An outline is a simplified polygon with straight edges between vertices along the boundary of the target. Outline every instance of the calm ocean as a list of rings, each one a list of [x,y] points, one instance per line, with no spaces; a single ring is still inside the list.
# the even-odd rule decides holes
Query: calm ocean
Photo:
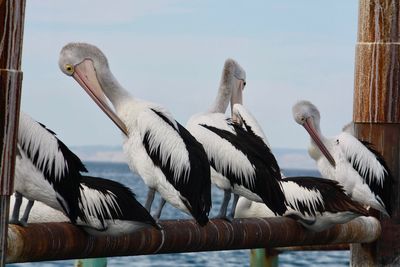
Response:
[[[189,266],[193,267],[210,266],[222,266],[226,267],[235,266],[249,266],[249,250],[235,250],[233,251],[226,251],[191,253],[169,254],[123,257],[118,257],[108,258],[108,266],[171,266],[178,267]],[[349,251],[314,251],[312,252],[286,252],[279,255],[279,266],[322,266],[326,267],[349,266]],[[131,172],[126,164],[112,163],[102,163],[86,162],[86,165],[91,175],[116,180],[132,188],[140,202],[144,203],[147,192],[147,189],[141,179],[133,174]],[[74,260],[59,261],[16,264],[9,264],[8,267],[59,267],[74,266]],[[163,210],[161,219],[190,218],[167,204]],[[212,194],[213,200],[213,207],[211,213],[211,217],[215,216],[218,212],[222,198],[222,191],[213,188]],[[297,170],[290,170],[284,170],[285,176],[303,176],[307,175],[316,176],[320,176],[317,171]],[[154,205],[158,205],[159,198],[156,198]]]

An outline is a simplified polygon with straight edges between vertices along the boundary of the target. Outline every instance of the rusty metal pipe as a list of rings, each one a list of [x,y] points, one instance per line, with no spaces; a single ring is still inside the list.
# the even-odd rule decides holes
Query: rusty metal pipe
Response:
[[[326,251],[349,250],[349,244],[331,244],[327,245],[323,245],[303,246],[298,246],[282,247],[276,249],[280,252],[289,251]]]
[[[97,237],[88,235],[82,230],[68,223],[54,223],[32,224],[25,228],[13,225],[9,226],[7,263],[22,262],[99,257],[138,255],[169,253],[229,250],[251,248],[278,247],[365,242],[371,242],[380,236],[380,223],[373,217],[360,217],[347,224],[336,226],[326,231],[318,233],[308,231],[293,220],[288,218],[260,218],[236,219],[231,223],[218,219],[212,220],[204,227],[200,227],[192,220],[164,221],[160,223],[164,230],[147,229],[133,234],[116,237]]]

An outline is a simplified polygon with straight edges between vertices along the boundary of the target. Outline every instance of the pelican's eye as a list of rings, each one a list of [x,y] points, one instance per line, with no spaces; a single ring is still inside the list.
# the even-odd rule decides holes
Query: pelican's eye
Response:
[[[244,81],[243,84],[243,86],[246,86],[246,81]]]
[[[74,66],[70,64],[66,64],[65,66],[65,70],[68,75],[72,75],[74,72]]]

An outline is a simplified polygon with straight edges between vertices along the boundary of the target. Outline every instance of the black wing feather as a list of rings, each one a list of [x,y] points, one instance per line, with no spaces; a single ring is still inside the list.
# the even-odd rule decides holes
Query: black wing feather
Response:
[[[183,196],[182,200],[192,215],[200,225],[205,225],[208,221],[208,216],[211,206],[211,190],[210,167],[204,148],[186,129],[177,122],[178,129],[175,128],[173,123],[162,113],[153,109],[150,109],[158,116],[171,126],[174,130],[178,132],[184,142],[189,155],[190,167],[190,173],[181,175],[189,175],[188,179],[181,177],[175,180],[174,177],[173,167],[169,158],[164,167],[161,161],[161,154],[160,147],[151,151],[149,143],[149,132],[146,132],[143,139],[143,143],[147,152],[155,165],[159,167],[167,178],[168,182],[172,184],[177,191]]]
[[[64,210],[65,213],[74,224],[78,215],[79,208],[78,204],[80,196],[79,193],[79,184],[81,180],[81,176],[80,172],[87,172],[87,170],[79,158],[61,141],[57,138],[55,133],[47,128],[44,124],[38,123],[38,124],[57,140],[58,150],[61,151],[67,166],[60,178],[56,176],[55,167],[55,162],[54,160],[51,166],[49,162],[44,162],[42,163],[38,161],[39,157],[39,153],[44,153],[43,148],[37,149],[33,155],[29,146],[33,144],[27,140],[19,140],[20,147],[35,166],[42,172],[44,177],[53,187],[58,194],[57,199]],[[25,130],[23,127],[21,131]],[[65,206],[66,203],[68,207]]]
[[[368,212],[362,205],[358,203],[353,201],[345,192],[342,186],[336,181],[328,179],[323,178],[311,177],[307,177],[289,177],[282,180],[285,181],[290,181],[295,183],[302,187],[312,190],[319,191],[322,197],[322,203],[316,203],[315,208],[313,208],[300,201],[297,202],[300,212],[305,215],[308,214],[315,216],[317,213],[330,212],[334,213],[339,212],[349,211],[368,216]],[[293,208],[293,205],[288,204]]]
[[[236,135],[228,131],[220,129],[215,127],[202,124],[202,126],[218,135],[232,144],[237,149],[246,155],[255,168],[256,176],[254,180],[254,185],[244,183],[242,177],[238,177],[228,168],[226,170],[221,170],[217,169],[213,158],[210,159],[211,166],[230,180],[231,184],[237,184],[245,187],[258,195],[269,208],[276,214],[282,215],[287,209],[285,204],[286,200],[280,184],[281,177],[280,170],[275,158],[265,143],[254,138],[254,135],[245,131],[241,126],[236,125],[232,125],[236,131]]]
[[[373,146],[370,142],[359,140],[371,153],[373,153],[376,158],[386,171],[383,180],[383,186],[380,184],[378,179],[374,178],[372,173],[368,170],[363,176],[360,166],[357,162],[351,162],[350,157],[348,160],[353,167],[359,174],[363,178],[365,183],[367,183],[372,192],[376,195],[380,197],[383,202],[382,204],[390,216],[392,213],[392,208],[391,197],[393,185],[394,180],[390,170],[387,165],[383,157],[379,152],[375,150]]]
[[[99,219],[103,225],[105,224],[103,220],[111,219],[118,220],[123,220],[136,221],[146,223],[158,228],[157,224],[153,218],[145,208],[136,200],[135,195],[129,188],[122,184],[111,180],[98,177],[82,176],[82,184],[86,186],[91,189],[98,191],[106,195],[110,194],[110,192],[115,195],[117,204],[119,207],[119,209],[114,209],[110,208],[111,218],[106,211],[106,207],[101,207],[102,213],[96,210],[95,217]],[[82,211],[80,211],[79,216],[84,222],[88,222],[88,219]],[[103,213],[104,219],[102,216]]]

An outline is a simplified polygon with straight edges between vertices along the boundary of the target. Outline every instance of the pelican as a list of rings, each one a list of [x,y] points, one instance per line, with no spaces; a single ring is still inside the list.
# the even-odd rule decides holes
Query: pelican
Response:
[[[83,227],[92,234],[103,234],[118,235],[124,232],[133,232],[143,228],[151,226],[158,227],[154,220],[144,207],[136,200],[132,191],[120,183],[101,178],[81,175],[81,172],[88,172],[78,157],[69,150],[65,144],[56,137],[55,133],[48,129],[44,125],[37,122],[21,111],[20,115],[16,162],[14,188],[15,192],[15,202],[11,216],[10,223],[26,226],[28,221],[30,212],[36,200],[41,202],[56,210],[63,212],[72,223]],[[22,196],[29,200],[26,206],[23,216],[19,218]]]
[[[337,224],[341,224],[346,223],[359,216],[368,216],[368,211],[360,204],[351,200],[346,194],[341,186],[335,181],[328,179],[312,177],[289,177],[282,180],[282,186],[287,202],[287,210],[283,215],[297,221],[307,229],[317,232],[323,231]],[[275,217],[276,215],[265,205],[240,197],[236,209],[236,218],[261,217]]]
[[[160,105],[137,99],[132,96],[120,85],[111,72],[105,55],[94,45],[83,43],[70,43],[63,47],[60,54],[59,65],[63,73],[74,78],[121,130],[124,134],[123,147],[131,170],[139,174],[149,188],[148,196],[145,207],[150,211],[156,190],[161,196],[161,203],[154,217],[158,220],[166,200],[175,207],[193,216],[200,225],[205,225],[208,221],[208,216],[211,205],[211,192],[210,167],[203,147],[191,134],[172,117],[171,113]],[[108,98],[114,107],[114,112],[107,102]]]
[[[234,217],[235,207],[240,194],[252,200],[265,203],[274,213],[283,214],[286,209],[284,196],[279,181],[281,179],[279,167],[270,150],[256,139],[251,138],[242,127],[233,123],[224,116],[229,103],[242,103],[242,91],[245,85],[246,75],[242,67],[235,60],[227,59],[224,65],[222,76],[217,96],[214,102],[207,112],[192,116],[187,123],[187,128],[205,148],[212,171],[211,182],[224,191],[224,199],[217,217],[230,220]],[[231,192],[235,193],[231,211],[227,217],[227,208],[231,196]],[[237,119],[233,113],[232,122]]]
[[[335,181],[327,179],[311,177],[290,177],[280,180],[286,201],[287,210],[283,215],[294,219],[301,223],[304,227],[313,231],[322,231],[336,224],[345,223],[359,216],[368,214],[368,212],[359,204],[351,200],[345,193],[342,187]],[[270,147],[264,132],[253,115],[241,104],[235,104],[232,110],[237,120],[250,135],[253,135],[254,139],[259,138],[268,147]],[[244,198],[240,198],[236,211],[238,217],[271,217],[275,214],[264,205],[261,205]]]
[[[324,177],[338,181],[352,199],[360,203],[380,211],[384,214],[390,216],[391,212],[390,192],[393,179],[389,170],[382,156],[376,151],[370,143],[359,140],[347,132],[343,132],[332,138],[328,138],[323,136],[320,129],[320,114],[316,106],[308,101],[300,101],[293,106],[293,115],[296,122],[301,125],[307,130],[311,137],[311,143],[309,147],[309,154],[317,163],[318,169]]]

